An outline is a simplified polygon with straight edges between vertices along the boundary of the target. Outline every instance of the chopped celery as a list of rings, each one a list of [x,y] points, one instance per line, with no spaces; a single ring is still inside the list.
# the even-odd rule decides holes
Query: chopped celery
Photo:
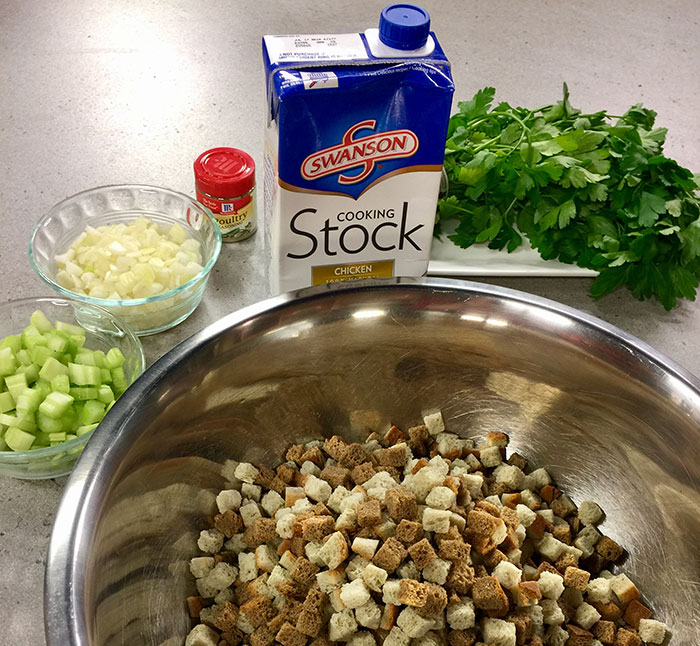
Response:
[[[85,335],[84,333],[81,335],[76,335],[72,334],[70,335],[76,345],[76,350],[85,346]]]
[[[80,336],[84,338],[86,333],[84,329],[78,326],[60,321],[55,321],[55,329],[59,331],[64,332],[70,335]]]
[[[94,353],[88,350],[83,349],[78,352],[75,356],[74,362],[77,364],[92,366],[96,366],[97,365],[95,360]]]
[[[68,375],[69,373],[68,368],[52,356],[47,359],[39,372],[39,378],[50,381],[55,377],[59,375]]]
[[[15,451],[24,451],[29,450],[35,440],[34,435],[25,431],[24,431],[17,427],[9,427],[5,434],[4,440],[9,448]]]
[[[55,358],[59,355],[57,353],[46,346],[38,345],[29,349],[29,353],[33,363],[41,367],[43,366],[46,361],[50,358]]]
[[[101,368],[105,367],[104,363],[106,356],[104,352],[100,350],[96,350],[93,352],[93,356],[96,366]]]
[[[10,392],[4,392],[0,394],[0,413],[5,413],[14,409],[15,407],[15,400]]]
[[[96,400],[92,400],[85,402],[80,418],[82,425],[89,425],[100,421],[104,416],[105,405],[103,403]]]
[[[69,343],[68,339],[54,332],[47,335],[48,343],[47,341],[47,346],[51,349],[58,353],[65,353],[69,348]]]
[[[17,373],[24,373],[26,377],[28,383],[32,383],[36,381],[39,377],[39,370],[35,364],[31,364],[26,366],[21,366],[17,369]]]
[[[28,383],[26,375],[23,373],[19,373],[11,375],[5,377],[5,384],[8,390],[16,401],[18,397],[22,392],[22,391],[28,387]]]
[[[105,410],[105,415],[108,411],[109,412],[116,402],[116,399],[111,402],[108,403]]]
[[[97,399],[103,403],[108,404],[115,400],[114,394],[112,390],[108,385],[105,384],[100,386],[97,390]]]
[[[0,377],[11,375],[17,370],[17,361],[14,355],[11,347],[7,346],[0,349]]]
[[[38,346],[47,346],[47,340],[35,326],[31,325],[24,329],[21,335],[22,344],[24,348],[29,349]]]
[[[30,324],[36,328],[40,333],[45,333],[50,332],[53,328],[51,323],[43,312],[37,309],[30,317]]]
[[[49,440],[51,444],[59,443],[66,441],[66,432],[56,432],[54,433],[49,433]]]
[[[78,424],[78,420],[79,416],[78,413],[74,407],[70,407],[61,417],[60,419],[63,431],[68,432],[73,431]]]
[[[40,391],[30,388],[26,388],[19,396],[16,401],[16,410],[18,415],[25,417],[29,414],[36,412],[40,405],[42,400],[42,395]]]
[[[23,348],[16,352],[16,357],[19,362],[23,365],[31,365],[32,361],[28,351]]]
[[[98,389],[94,387],[71,387],[69,393],[75,400],[84,401],[98,398]]]
[[[39,407],[39,412],[52,418],[57,419],[63,415],[74,400],[73,396],[58,392],[53,392],[46,396],[46,397]]]
[[[61,420],[50,417],[40,411],[36,415],[37,425],[40,430],[45,433],[60,432],[64,428]]]
[[[4,338],[0,343],[0,348],[9,347],[15,355],[22,349],[21,341],[21,337],[17,335],[11,335]]]
[[[107,352],[105,359],[104,365],[111,370],[122,366],[125,362],[125,358],[119,348],[114,347]]]
[[[42,399],[46,397],[52,390],[56,390],[51,387],[50,382],[43,380],[39,380],[34,386],[42,395]]]
[[[107,368],[102,368],[100,369],[101,373],[101,380],[103,384],[107,384],[112,383],[112,378],[111,371]]]
[[[84,365],[73,363],[69,363],[68,367],[70,382],[78,386],[98,386],[101,382],[100,376],[101,378],[100,368],[94,366]]]
[[[124,371],[122,367],[119,367],[111,370],[113,387],[115,394],[119,394],[123,393],[126,389],[127,385],[126,379]]]
[[[76,435],[81,436],[92,431],[93,430],[99,425],[98,423],[94,423],[94,424],[85,425],[83,426],[79,426],[76,431]]]
[[[24,416],[4,414],[0,414],[0,423],[10,427],[15,426],[27,432],[34,432],[36,429],[36,424],[34,421],[34,416],[30,414]]]
[[[67,374],[60,374],[52,378],[50,384],[52,391],[61,392],[66,394],[70,394],[70,382]]]

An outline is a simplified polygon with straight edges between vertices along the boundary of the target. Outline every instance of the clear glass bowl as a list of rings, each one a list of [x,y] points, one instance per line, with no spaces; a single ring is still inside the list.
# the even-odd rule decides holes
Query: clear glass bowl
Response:
[[[221,247],[221,235],[218,225],[209,210],[189,196],[167,189],[141,185],[115,185],[95,188],[76,194],[55,205],[35,226],[30,239],[29,248],[30,262],[38,275],[62,296],[103,307],[121,318],[140,336],[156,333],[171,328],[186,319],[201,301],[210,272],[219,255]],[[119,300],[95,298],[68,290],[55,282],[56,269],[55,256],[64,253],[88,225],[95,227],[108,224],[127,223],[143,216],[163,226],[178,223],[202,245],[203,269],[192,279],[177,288],[146,298]]]
[[[119,348],[126,359],[123,368],[129,386],[145,369],[146,363],[142,345],[134,331],[104,308],[55,297],[40,297],[14,300],[0,304],[0,339],[19,333],[29,324],[31,314],[36,310],[40,310],[54,323],[58,320],[80,326],[86,330],[86,348],[107,351],[113,347]],[[8,450],[0,451],[0,474],[23,479],[48,479],[68,474],[91,436],[91,432],[56,446],[21,452]]]

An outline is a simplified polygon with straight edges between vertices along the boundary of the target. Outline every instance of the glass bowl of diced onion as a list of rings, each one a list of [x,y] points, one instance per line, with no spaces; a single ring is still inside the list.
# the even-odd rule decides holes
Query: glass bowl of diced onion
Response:
[[[122,321],[103,308],[88,304],[56,297],[36,297],[13,300],[0,304],[0,475],[26,479],[47,479],[69,474],[95,428],[123,391],[141,375],[146,365],[142,344],[136,334]],[[19,376],[23,384],[16,391]],[[61,380],[65,381],[66,389],[60,387]]]
[[[201,301],[211,270],[221,250],[221,235],[217,224],[209,210],[191,197],[168,189],[141,185],[114,185],[95,188],[79,193],[56,204],[34,227],[29,244],[30,262],[41,278],[63,296],[105,308],[123,320],[140,336],[156,333],[173,327],[188,317]]]

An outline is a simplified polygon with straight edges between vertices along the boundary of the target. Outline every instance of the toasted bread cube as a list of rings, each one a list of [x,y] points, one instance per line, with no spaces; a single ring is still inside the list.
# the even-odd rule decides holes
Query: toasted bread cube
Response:
[[[364,569],[362,573],[362,578],[368,588],[376,592],[380,592],[388,577],[388,573],[386,571],[370,562]]]
[[[639,628],[638,632],[641,639],[650,644],[662,644],[665,638],[667,629],[665,624],[659,621],[648,619],[641,619],[639,623]]]
[[[414,521],[402,519],[396,527],[395,536],[400,542],[407,546],[411,545],[420,541],[423,535],[423,528],[421,523]]]
[[[447,607],[446,614],[446,619],[449,626],[454,630],[465,630],[475,626],[475,609],[472,599],[466,598],[458,603],[451,604]]]
[[[590,577],[590,573],[577,567],[567,567],[564,573],[564,586],[572,588],[583,592],[586,591]]]
[[[505,616],[509,608],[509,601],[499,582],[495,577],[489,576],[475,578],[472,588],[472,596],[475,607],[486,611],[493,616]]]
[[[357,623],[351,609],[346,609],[339,612],[334,613],[330,618],[328,625],[328,636],[331,641],[347,641],[357,629]]]
[[[411,639],[397,624],[390,629],[389,633],[384,640],[383,646],[409,646]]]
[[[403,488],[394,487],[387,490],[384,499],[389,514],[394,521],[409,520],[414,520],[417,513],[417,502],[415,494]]]
[[[604,514],[602,510],[598,504],[592,501],[584,501],[579,505],[578,512],[578,517],[582,524],[587,526],[600,524],[599,523],[603,520]]]
[[[617,627],[615,623],[611,621],[600,620],[592,626],[591,631],[596,639],[598,639],[600,643],[610,646],[614,643]]]
[[[488,643],[500,646],[516,646],[516,626],[514,623],[494,618],[485,618],[482,623],[482,629],[483,639]]]
[[[611,588],[624,607],[633,600],[640,598],[640,592],[632,581],[624,574],[621,574],[614,577],[610,580]]]
[[[479,459],[485,468],[494,468],[502,464],[503,460],[500,448],[496,446],[490,446],[480,450],[479,455]]]
[[[618,560],[622,555],[624,551],[620,545],[613,540],[606,536],[603,536],[597,543],[595,549],[599,554],[609,561],[614,562]]]
[[[405,558],[408,552],[399,541],[392,537],[386,540],[378,550],[373,559],[374,564],[385,570],[390,574],[394,572]]]
[[[331,591],[328,595],[330,605],[334,612],[340,612],[346,609],[345,603],[342,600],[340,595],[342,589],[338,588]]]
[[[275,491],[270,490],[261,497],[261,505],[267,514],[271,517],[273,517],[276,511],[284,506],[285,501],[280,494]]]
[[[315,542],[322,541],[325,536],[330,535],[335,530],[335,523],[332,516],[321,515],[323,516],[313,516],[302,521],[302,535],[305,540]]]
[[[304,646],[309,638],[295,628],[292,624],[285,622],[276,635],[275,638],[282,646]]]
[[[418,568],[422,569],[428,565],[433,559],[437,558],[437,554],[429,541],[425,538],[412,545],[408,548],[408,552],[411,558]]]
[[[620,628],[616,634],[615,646],[641,646],[642,641],[640,637],[636,631],[631,630],[624,628]]]
[[[639,624],[642,619],[647,619],[651,617],[652,611],[637,600],[632,599],[625,610],[623,617],[624,621],[635,629],[639,629]]]
[[[386,540],[391,537],[395,536],[397,528],[396,523],[391,519],[385,519],[383,522],[374,527],[374,531],[377,536],[383,540]]]
[[[295,561],[290,573],[292,579],[305,586],[311,585],[319,571],[319,567],[303,557],[298,557]]]
[[[386,581],[382,587],[382,601],[386,604],[390,604],[400,606],[401,602],[399,597],[400,581],[395,579],[390,579]]]
[[[381,503],[375,499],[371,499],[360,502],[357,507],[357,522],[360,527],[373,527],[380,523],[382,519]]]
[[[536,605],[542,597],[542,593],[538,581],[524,581],[519,583],[513,592],[514,598],[519,606],[528,607]]]

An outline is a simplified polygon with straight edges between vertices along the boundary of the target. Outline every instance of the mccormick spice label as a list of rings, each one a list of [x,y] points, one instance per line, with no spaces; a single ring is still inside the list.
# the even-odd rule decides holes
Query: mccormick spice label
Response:
[[[267,115],[265,167],[265,227],[271,286],[274,293],[314,285],[371,277],[420,276],[427,272],[453,88],[448,61],[431,31],[423,48],[406,51],[385,46],[374,29],[361,34],[272,36],[262,38],[267,84]]]

